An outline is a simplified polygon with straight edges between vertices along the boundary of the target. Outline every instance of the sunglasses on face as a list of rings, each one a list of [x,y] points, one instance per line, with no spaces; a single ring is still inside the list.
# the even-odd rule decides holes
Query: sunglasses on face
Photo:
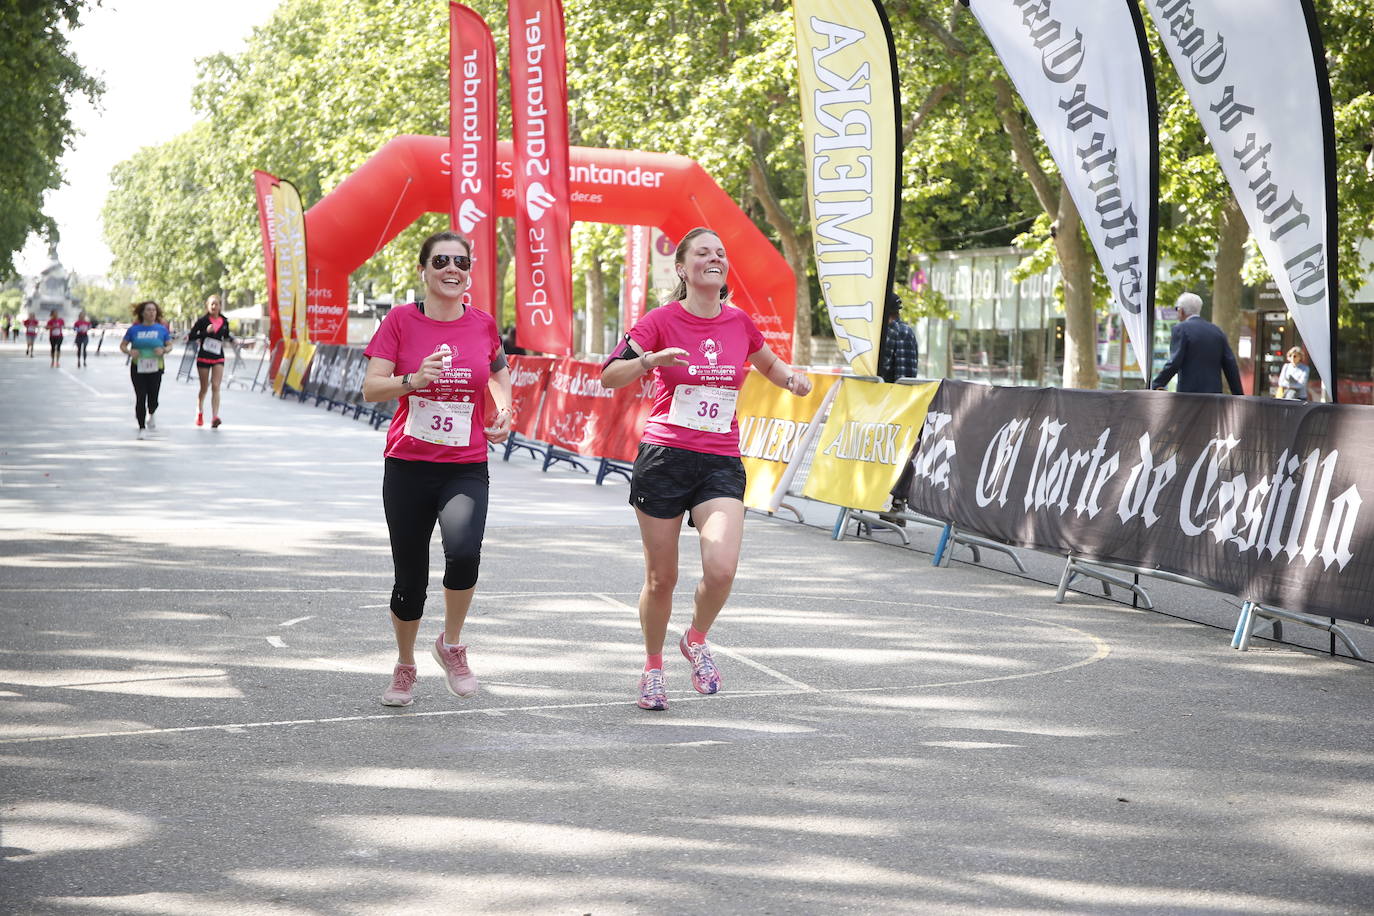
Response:
[[[468,255],[461,255],[451,256],[443,254],[436,254],[431,257],[429,263],[432,268],[436,270],[441,270],[447,267],[451,261],[456,268],[465,271],[470,269],[473,259]]]

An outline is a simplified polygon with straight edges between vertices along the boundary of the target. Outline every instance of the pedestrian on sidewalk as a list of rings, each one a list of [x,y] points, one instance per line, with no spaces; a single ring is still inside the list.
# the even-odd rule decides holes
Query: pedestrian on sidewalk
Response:
[[[1278,382],[1278,398],[1291,399],[1306,401],[1310,399],[1310,389],[1311,367],[1306,363],[1303,347],[1295,346],[1286,351],[1287,361],[1280,371]]]
[[[120,344],[120,350],[130,357],[130,373],[135,396],[135,414],[138,424],[137,439],[144,439],[147,431],[156,430],[155,414],[158,408],[160,388],[165,367],[164,356],[171,348],[170,343],[171,333],[164,320],[161,308],[155,301],[149,300],[135,304],[133,308],[134,322],[126,332]]]
[[[1225,332],[1201,317],[1202,299],[1197,294],[1186,292],[1177,297],[1176,306],[1182,318],[1171,330],[1169,358],[1151,384],[1153,390],[1162,390],[1177,375],[1176,391],[1188,393],[1222,393],[1223,376],[1233,395],[1244,395],[1237,362]]]
[[[399,656],[391,680],[380,701],[389,706],[410,706],[417,673],[414,650],[427,593],[430,543],[437,520],[445,558],[444,576],[445,622],[430,651],[444,673],[446,688],[458,698],[476,695],[479,683],[469,666],[461,632],[474,596],[488,506],[487,442],[504,442],[513,423],[512,384],[498,327],[490,315],[470,303],[472,247],[466,236],[444,230],[427,238],[419,250],[419,270],[425,300],[391,309],[364,351],[369,360],[362,391],[367,402],[399,401],[387,432],[382,496],[393,558],[394,581],[389,610]],[[494,416],[487,417],[486,396],[489,392],[496,408]]]
[[[204,426],[203,405],[207,390],[211,391],[212,411],[212,428],[218,428],[222,422],[220,417],[221,387],[225,363],[225,345],[234,343],[227,321],[222,315],[222,300],[218,294],[213,294],[206,299],[206,313],[197,319],[188,334],[188,345],[198,344],[196,363],[199,380],[196,426]]]
[[[772,353],[749,314],[729,302],[727,252],[719,236],[706,227],[688,231],[676,248],[675,263],[679,282],[671,300],[643,316],[603,366],[600,380],[606,388],[620,388],[653,373],[653,403],[633,468],[630,497],[639,524],[645,559],[645,578],[638,606],[647,660],[640,678],[638,706],[659,711],[668,707],[662,657],[678,574],[678,545],[684,514],[699,532],[703,576],[696,587],[692,620],[678,647],[691,664],[693,688],[704,695],[718,692],[721,677],[705,638],[732,589],[742,543],[746,476],[740,456],[736,400],[751,364],[772,383],[804,398],[811,390],[810,380]]]
[[[89,364],[87,350],[90,331],[92,327],[92,323],[84,310],[81,310],[73,324],[74,336],[78,368]]]
[[[57,309],[51,309],[50,317],[46,323],[50,344],[50,368],[60,368],[60,362],[61,348],[64,338],[65,320],[61,318]]]

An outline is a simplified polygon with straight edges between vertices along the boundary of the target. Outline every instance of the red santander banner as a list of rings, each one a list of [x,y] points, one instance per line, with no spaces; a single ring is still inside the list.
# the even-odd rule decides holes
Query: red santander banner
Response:
[[[264,253],[269,325],[269,345],[274,345],[282,339],[282,333],[275,275],[275,253],[273,239],[273,228],[276,221],[274,196],[272,192],[279,180],[274,176],[261,170],[254,170],[254,181],[263,249]]]
[[[579,361],[566,357],[553,362],[534,439],[585,456],[605,457],[621,461],[633,461],[652,402],[652,375],[619,389],[605,389],[600,382],[601,363]]]
[[[450,2],[450,126],[451,226],[472,240],[474,259],[469,292],[471,305],[490,314],[498,314],[500,305],[495,300],[497,268],[496,201],[496,72],[495,49],[491,31],[480,15],[460,3]]]
[[[652,228],[645,226],[628,226],[626,231],[625,279],[622,299],[623,329],[627,333],[645,313],[648,290],[648,276]]]
[[[517,342],[523,347],[556,356],[572,353],[572,298],[567,97],[563,14],[560,0],[508,0],[510,74],[515,176]]]
[[[536,438],[542,396],[546,388],[555,358],[524,355],[512,355],[508,358],[512,380],[512,405],[515,412],[514,431],[529,439]]]

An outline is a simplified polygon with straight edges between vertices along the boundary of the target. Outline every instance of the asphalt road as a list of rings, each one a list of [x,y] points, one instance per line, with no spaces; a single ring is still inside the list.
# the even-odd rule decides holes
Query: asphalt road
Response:
[[[222,429],[194,428],[194,387],[167,379],[155,438],[136,441],[128,372],[116,356],[58,370],[8,344],[0,346],[0,904],[4,913],[256,914],[493,913],[1374,913],[1374,748],[1368,713],[1374,667],[1321,653],[1325,635],[1298,646],[1258,640],[1247,654],[1229,648],[1234,602],[1177,585],[1151,589],[1163,613],[1145,612],[1091,592],[1054,604],[1054,558],[1026,556],[1031,573],[1017,576],[1003,557],[933,569],[934,531],[916,530],[912,546],[830,537],[831,508],[806,506],[807,525],[750,515],[737,589],[712,634],[725,681],[719,696],[695,696],[682,658],[668,660],[669,711],[637,709],[639,542],[621,479],[598,488],[587,474],[518,457],[492,465],[492,508],[477,599],[464,632],[482,691],[469,701],[448,696],[431,659],[422,655],[415,706],[395,710],[378,705],[395,654],[386,613],[391,567],[380,505],[381,433],[336,413],[241,390],[226,392]],[[678,625],[687,621],[697,545],[684,535]]]

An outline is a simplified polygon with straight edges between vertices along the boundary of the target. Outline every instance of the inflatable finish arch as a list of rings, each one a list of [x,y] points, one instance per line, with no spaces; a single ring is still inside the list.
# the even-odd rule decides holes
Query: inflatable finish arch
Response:
[[[737,205],[693,159],[669,154],[570,147],[571,217],[578,221],[657,226],[674,240],[696,225],[707,225],[719,234],[731,255],[729,279],[735,303],[750,313],[774,351],[783,359],[791,361],[795,310],[795,278],[784,259]],[[451,205],[448,160],[449,138],[408,135],[393,139],[305,214],[310,285],[307,306],[313,336],[319,343],[345,342],[349,275],[425,212],[448,213]],[[497,150],[498,216],[514,216],[512,143],[500,142]]]

